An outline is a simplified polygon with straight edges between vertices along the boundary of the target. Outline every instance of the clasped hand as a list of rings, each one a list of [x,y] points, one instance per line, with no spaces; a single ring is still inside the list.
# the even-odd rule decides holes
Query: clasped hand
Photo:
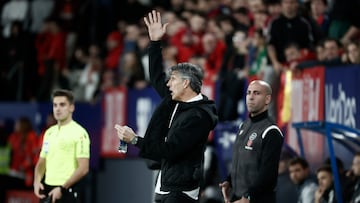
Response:
[[[130,143],[133,138],[137,135],[135,133],[130,127],[126,126],[122,126],[117,124],[113,127],[117,130],[117,135],[119,139],[128,143]]]

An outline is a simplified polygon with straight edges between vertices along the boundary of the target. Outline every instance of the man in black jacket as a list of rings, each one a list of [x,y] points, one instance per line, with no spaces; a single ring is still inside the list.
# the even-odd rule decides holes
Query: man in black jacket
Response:
[[[277,181],[279,160],[283,142],[283,136],[280,130],[275,124],[268,114],[268,107],[271,101],[272,90],[269,84],[260,80],[255,80],[250,83],[247,90],[246,99],[247,108],[250,114],[248,119],[240,126],[233,148],[233,154],[230,174],[227,180],[219,184],[222,190],[225,202],[244,203],[276,203],[276,195],[275,190]]]
[[[161,199],[157,202],[168,203],[194,203],[199,202],[199,198],[200,182],[203,176],[203,159],[205,147],[209,133],[216,125],[218,120],[215,103],[207,98],[206,96],[201,94],[202,81],[204,74],[201,68],[189,63],[180,63],[170,68],[168,77],[163,71],[163,63],[161,51],[161,38],[165,35],[167,24],[161,24],[161,17],[159,12],[152,11],[144,20],[147,27],[151,42],[149,48],[149,68],[151,84],[162,98],[160,103],[154,112],[150,121],[146,132],[144,138],[138,137],[130,127],[116,125],[117,133],[119,138],[127,143],[131,143],[140,148],[140,155],[144,158],[150,159],[161,163],[160,173],[158,177],[157,186],[155,190],[156,194],[161,194]]]

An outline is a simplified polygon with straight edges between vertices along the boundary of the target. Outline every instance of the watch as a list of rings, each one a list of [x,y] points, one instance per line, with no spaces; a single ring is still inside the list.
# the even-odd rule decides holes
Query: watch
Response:
[[[131,140],[131,144],[136,145],[138,141],[138,137],[137,136],[133,136],[135,137]]]

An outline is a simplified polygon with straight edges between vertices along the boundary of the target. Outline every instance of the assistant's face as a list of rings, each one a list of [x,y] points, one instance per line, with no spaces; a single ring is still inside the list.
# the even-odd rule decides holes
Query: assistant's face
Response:
[[[186,87],[185,81],[177,71],[173,71],[170,76],[168,83],[167,81],[167,86],[168,86],[172,96],[172,100],[181,101],[183,101],[184,92]]]
[[[250,84],[247,90],[246,98],[246,102],[247,108],[251,116],[255,116],[267,110],[267,107],[271,100],[271,95],[269,95],[267,91],[265,86],[257,82]]]
[[[58,122],[59,123],[64,123],[72,119],[72,114],[74,110],[74,105],[69,102],[65,96],[57,96],[53,98],[53,111],[54,117]]]

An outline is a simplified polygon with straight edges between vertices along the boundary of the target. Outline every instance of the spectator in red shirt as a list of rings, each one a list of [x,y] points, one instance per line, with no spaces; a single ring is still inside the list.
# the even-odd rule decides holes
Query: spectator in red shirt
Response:
[[[205,30],[205,19],[202,15],[193,13],[188,19],[188,21],[189,27],[184,27],[171,37],[170,42],[173,45],[178,49],[178,62],[185,62],[189,60],[192,56],[197,55],[203,55],[202,38],[203,37]]]
[[[40,87],[38,88],[37,99],[40,101],[50,101],[50,94],[54,86],[58,85],[61,86],[66,86],[66,81],[63,75],[65,71],[66,59],[66,51],[65,47],[66,41],[66,34],[62,30],[58,23],[55,19],[47,19],[45,26],[44,24],[46,30],[37,36],[37,40],[36,45],[38,51],[38,55],[39,69],[38,68],[40,83]]]
[[[223,40],[221,40],[217,39],[215,35],[211,33],[205,33],[202,39],[202,45],[204,49],[205,64],[204,68],[205,72],[205,80],[208,79],[214,81],[216,80],[219,71],[221,67],[222,62],[224,53],[225,53],[226,46]]]
[[[26,117],[21,117],[16,121],[15,126],[14,132],[9,135],[8,142],[11,148],[11,157],[10,170],[9,175],[13,181],[10,185],[15,189],[19,189],[28,188],[32,186],[33,178],[33,172],[36,162],[36,158],[39,152],[38,147],[38,138],[35,132],[32,127],[31,121]]]

